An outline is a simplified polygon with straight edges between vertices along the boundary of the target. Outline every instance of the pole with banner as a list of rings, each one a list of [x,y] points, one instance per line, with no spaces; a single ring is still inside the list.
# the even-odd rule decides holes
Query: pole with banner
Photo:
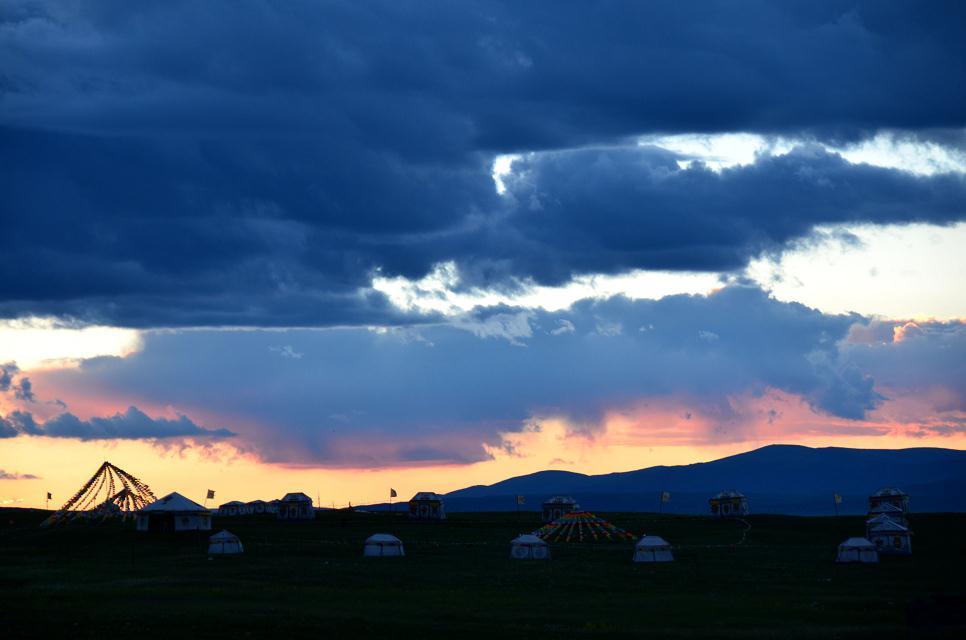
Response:
[[[214,499],[215,495],[215,491],[214,490],[208,489],[206,495],[203,506],[206,508],[207,506],[207,500],[212,499]]]
[[[391,487],[389,498],[389,508],[390,518],[393,514],[393,504],[392,499],[398,495],[395,489]]]
[[[671,496],[670,492],[664,490],[660,491],[659,509],[659,513],[662,514],[663,512],[663,505],[670,501]]]
[[[833,500],[836,517],[839,515],[839,511],[838,507],[842,500],[842,496],[836,493],[833,493]]]
[[[47,492],[46,495],[45,510],[49,510],[49,502],[52,498],[52,494],[49,492]]]
[[[516,510],[519,518],[520,510],[520,506],[525,504],[525,496],[521,495],[517,495],[516,498]]]

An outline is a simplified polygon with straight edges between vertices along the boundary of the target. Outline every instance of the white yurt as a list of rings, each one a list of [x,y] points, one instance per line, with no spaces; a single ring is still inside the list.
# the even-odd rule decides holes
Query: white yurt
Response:
[[[374,534],[365,541],[364,552],[364,556],[371,557],[397,557],[405,555],[404,548],[401,540],[390,534]]]
[[[523,534],[511,541],[511,549],[510,556],[512,559],[525,560],[550,560],[550,549],[548,543],[537,536],[530,534]]]
[[[226,530],[222,531],[210,537],[208,551],[208,555],[218,555],[239,554],[243,553],[243,546],[239,538],[234,534]]]
[[[670,544],[665,540],[658,536],[648,536],[646,535],[639,540],[636,545],[633,557],[633,562],[669,562],[674,560]]]
[[[138,531],[164,532],[200,530],[207,531],[211,530],[211,511],[178,493],[174,492],[163,497],[137,511],[136,527]]]
[[[879,560],[876,546],[866,538],[854,537],[848,539],[839,545],[838,550],[837,562],[842,563],[850,563],[854,562],[865,563],[877,563]]]
[[[912,551],[911,544],[912,533],[909,528],[893,520],[888,516],[882,515],[867,521],[867,538],[877,547],[879,554],[894,555],[911,555]]]

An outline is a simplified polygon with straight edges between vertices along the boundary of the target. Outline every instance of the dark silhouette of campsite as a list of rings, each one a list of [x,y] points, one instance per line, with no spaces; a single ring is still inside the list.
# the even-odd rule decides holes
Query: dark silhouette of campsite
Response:
[[[661,468],[662,482],[672,485],[652,497],[650,511],[602,510],[602,492],[547,495],[537,501],[520,492],[501,511],[453,511],[449,505],[468,493],[491,499],[524,489],[579,489],[580,482],[614,487],[614,476],[556,476],[557,484],[545,485],[546,473],[443,495],[424,490],[390,510],[379,504],[367,508],[319,509],[306,494],[295,490],[277,499],[204,506],[177,492],[155,497],[156,488],[113,464],[104,463],[59,510],[0,509],[0,595],[4,600],[4,637],[41,637],[49,619],[78,639],[125,632],[138,637],[205,637],[327,633],[342,637],[502,636],[507,637],[636,637],[642,635],[836,637],[906,634],[957,637],[966,629],[966,556],[959,532],[966,523],[966,513],[920,512],[917,495],[894,486],[881,486],[861,497],[861,514],[803,516],[756,512],[757,481],[767,475],[769,457],[789,471],[770,485],[773,490],[795,484],[822,456],[803,448],[767,448],[766,454],[691,466],[690,472]],[[888,453],[831,451],[854,468],[850,486],[833,465],[814,486],[843,482],[850,492],[884,472],[923,489],[956,488],[963,480],[962,453],[935,449]],[[703,514],[668,513],[680,488],[697,488],[707,472],[723,482],[737,480],[743,466],[748,493],[726,486],[704,498]],[[843,494],[828,494],[829,511],[840,509]],[[887,464],[858,463],[878,457]]]

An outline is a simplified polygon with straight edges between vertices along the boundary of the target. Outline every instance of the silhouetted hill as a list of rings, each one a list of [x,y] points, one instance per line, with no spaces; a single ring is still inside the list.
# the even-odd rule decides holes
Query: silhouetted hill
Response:
[[[661,490],[671,491],[672,501],[664,506],[664,511],[676,513],[703,513],[707,511],[707,498],[721,489],[736,489],[748,496],[752,511],[757,513],[826,514],[834,512],[832,493],[843,495],[840,513],[864,513],[868,495],[883,486],[896,486],[911,494],[913,511],[966,511],[966,451],[935,448],[915,448],[896,450],[875,450],[840,448],[812,448],[794,445],[771,445],[752,451],[709,462],[677,466],[658,466],[629,472],[590,475],[561,471],[544,471],[509,479],[487,486],[477,485],[446,494],[446,508],[450,511],[512,510],[516,508],[515,495],[526,497],[525,509],[538,509],[544,498],[559,494],[573,495],[586,509],[601,511],[653,511],[658,509],[658,495]]]

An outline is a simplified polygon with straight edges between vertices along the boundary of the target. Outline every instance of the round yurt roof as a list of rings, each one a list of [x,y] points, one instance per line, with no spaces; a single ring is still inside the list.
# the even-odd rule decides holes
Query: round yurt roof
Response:
[[[401,544],[401,540],[390,534],[378,533],[367,538],[366,543],[391,544]]]
[[[142,508],[139,512],[199,512],[208,513],[208,509],[196,503],[176,492],[173,492]]]
[[[735,490],[724,490],[714,495],[713,499],[739,498],[744,498],[745,496],[741,493]]]
[[[867,539],[862,537],[853,537],[846,540],[838,546],[842,547],[863,548],[875,548],[875,545]]]
[[[530,534],[524,534],[519,536],[511,541],[512,544],[518,544],[541,545],[545,546],[547,543],[543,540],[537,536]]]
[[[659,536],[652,536],[648,535],[641,538],[636,545],[638,547],[663,547],[670,546],[668,542]]]
[[[895,496],[904,496],[908,495],[901,490],[897,488],[891,487],[887,487],[879,490],[872,495],[876,497]]]
[[[430,501],[443,501],[443,496],[434,492],[419,492],[413,496],[412,501],[419,501],[423,500]]]
[[[226,530],[223,530],[209,537],[209,541],[214,542],[223,542],[238,541],[239,539],[236,535]]]
[[[870,512],[875,513],[903,513],[903,509],[900,508],[891,503],[887,502],[882,502],[871,509]]]
[[[280,500],[283,502],[302,502],[306,501],[311,502],[311,498],[303,492],[291,492],[293,493],[288,493]]]
[[[910,530],[901,524],[887,517],[881,517],[868,522],[869,526],[869,531],[880,532],[907,532]]]

